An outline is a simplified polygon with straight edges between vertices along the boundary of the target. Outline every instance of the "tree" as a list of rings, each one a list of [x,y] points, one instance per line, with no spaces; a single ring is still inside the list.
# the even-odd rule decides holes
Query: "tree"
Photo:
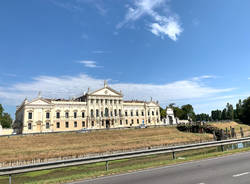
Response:
[[[11,128],[12,123],[12,119],[10,115],[7,113],[3,113],[3,115],[1,119],[1,124],[3,128]]]
[[[3,128],[10,128],[12,124],[12,120],[11,116],[7,113],[4,113],[4,109],[0,103],[0,123]]]
[[[239,101],[236,105],[236,109],[234,111],[234,117],[235,119],[239,120],[242,112],[242,102],[240,99]]]
[[[248,97],[248,98],[244,100],[240,111],[240,115],[239,118],[242,122],[250,125],[250,97]]]
[[[182,119],[184,113],[182,109],[178,107],[173,107],[174,112],[174,116],[180,119]]]
[[[202,113],[201,114],[197,114],[196,117],[196,121],[209,121],[210,120],[210,116],[208,114]]]
[[[234,118],[234,112],[233,105],[232,105],[228,103],[227,102],[227,106],[225,107],[227,107],[226,118],[228,120],[233,120]]]
[[[2,118],[4,109],[0,103],[0,121],[1,119]]]
[[[166,116],[166,109],[163,109],[161,106],[160,108],[160,113],[161,119],[165,118]]]
[[[219,109],[212,111],[211,112],[211,119],[214,121],[218,121],[222,119],[221,115],[222,117],[222,113],[221,110],[217,110]]]
[[[227,118],[227,109],[225,107],[222,112],[221,120],[226,120]]]
[[[186,119],[191,118],[194,122],[195,120],[195,115],[194,110],[192,106],[193,105],[188,104],[187,105],[183,105],[181,108],[183,112],[183,114],[181,118],[184,119]]]

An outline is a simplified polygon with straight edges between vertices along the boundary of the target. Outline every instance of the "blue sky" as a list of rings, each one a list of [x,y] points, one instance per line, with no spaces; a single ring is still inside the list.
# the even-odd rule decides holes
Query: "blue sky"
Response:
[[[204,112],[209,113],[211,109],[223,108],[227,102],[233,103],[250,95],[250,61],[250,21],[250,0],[212,0],[206,1],[188,0],[28,0],[24,1],[10,0],[0,2],[0,102],[8,112],[14,116],[15,106],[20,104],[25,98],[31,99],[37,96],[38,91],[42,91],[42,96],[54,98],[58,97],[69,98],[80,95],[89,88],[93,90],[103,86],[103,80],[108,80],[111,87],[122,91],[126,99],[138,99],[149,100],[151,96],[163,106],[173,102],[179,105],[190,103],[194,106],[197,113]]]

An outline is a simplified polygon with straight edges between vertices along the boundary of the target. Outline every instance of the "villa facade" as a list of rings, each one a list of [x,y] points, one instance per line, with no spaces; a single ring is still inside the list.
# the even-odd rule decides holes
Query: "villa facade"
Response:
[[[109,87],[105,81],[104,87],[93,92],[88,91],[87,93],[77,98],[71,100],[59,99],[50,99],[44,98],[39,95],[36,99],[29,101],[26,98],[21,105],[17,107],[16,114],[16,120],[14,124],[15,132],[27,134],[30,133],[56,132],[69,131],[75,131],[83,129],[98,129],[119,128],[132,127],[144,125],[148,126],[153,125],[159,125],[162,123],[160,119],[160,107],[158,103],[151,100],[150,102],[142,101],[127,101],[123,100],[123,94]]]

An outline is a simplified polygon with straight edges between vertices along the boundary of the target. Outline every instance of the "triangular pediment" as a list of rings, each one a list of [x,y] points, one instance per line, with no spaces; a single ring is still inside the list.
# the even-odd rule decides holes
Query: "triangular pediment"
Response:
[[[122,94],[109,87],[105,87],[101,89],[100,89],[89,94],[89,95],[100,96],[114,96],[121,97],[122,95]]]
[[[38,99],[35,99],[28,103],[28,105],[50,105],[51,103],[50,102],[46,100],[41,98],[36,98]]]
[[[147,105],[150,106],[157,106],[159,105],[154,102],[148,102]]]

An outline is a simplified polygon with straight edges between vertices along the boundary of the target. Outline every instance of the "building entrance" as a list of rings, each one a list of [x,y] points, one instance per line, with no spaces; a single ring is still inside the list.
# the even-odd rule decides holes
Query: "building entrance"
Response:
[[[106,120],[106,128],[109,129],[110,127],[110,120]]]

